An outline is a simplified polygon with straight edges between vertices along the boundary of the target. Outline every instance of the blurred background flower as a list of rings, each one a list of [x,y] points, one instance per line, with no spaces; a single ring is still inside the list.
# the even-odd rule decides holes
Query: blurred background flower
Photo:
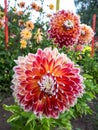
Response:
[[[91,41],[94,35],[94,33],[91,27],[85,24],[81,24],[80,26],[81,28],[81,35],[79,37],[77,44],[89,44]]]
[[[60,10],[62,11],[59,11],[51,17],[51,19],[49,25],[50,29],[49,27],[48,34],[50,39],[54,39],[54,42],[60,46],[58,47],[61,47],[65,45],[66,46],[72,46],[72,45],[77,43],[78,38],[80,34],[80,20],[78,16],[79,15],[77,15],[70,11]]]

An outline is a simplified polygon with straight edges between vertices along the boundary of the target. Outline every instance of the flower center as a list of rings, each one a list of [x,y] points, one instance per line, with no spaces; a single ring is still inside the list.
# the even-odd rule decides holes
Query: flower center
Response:
[[[53,76],[48,75],[44,75],[41,80],[42,81],[38,81],[39,87],[40,85],[40,90],[45,92],[46,93],[50,95],[56,95],[57,89],[57,85],[56,81]]]
[[[64,23],[64,28],[65,26],[67,30],[69,30],[73,28],[74,27],[74,23],[70,20],[66,20]]]
[[[81,35],[85,35],[85,31],[83,30],[81,30]]]

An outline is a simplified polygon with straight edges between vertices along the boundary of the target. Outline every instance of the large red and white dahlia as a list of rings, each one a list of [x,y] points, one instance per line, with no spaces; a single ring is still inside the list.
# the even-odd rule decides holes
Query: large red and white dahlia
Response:
[[[38,49],[37,53],[36,54],[32,54],[30,53],[24,57],[18,57],[18,60],[15,60],[16,64],[17,64],[13,69],[15,73],[14,72],[12,83],[13,83],[12,88],[14,92],[13,93],[17,102],[18,102],[25,111],[31,111],[35,114],[40,117],[44,116],[49,117],[57,118],[61,112],[63,112],[76,104],[78,98],[82,96],[84,91],[83,80],[83,78],[79,75],[80,71],[68,57],[64,54],[60,54],[57,49],[45,48],[44,50]]]
[[[78,38],[80,34],[80,17],[72,12],[71,11],[67,11],[63,10],[62,11],[58,11],[57,13],[53,15],[49,24],[50,28],[48,31],[49,37],[50,39],[54,39],[54,42],[58,44],[60,48],[61,47],[65,45],[66,46],[71,46],[76,43],[77,43]]]

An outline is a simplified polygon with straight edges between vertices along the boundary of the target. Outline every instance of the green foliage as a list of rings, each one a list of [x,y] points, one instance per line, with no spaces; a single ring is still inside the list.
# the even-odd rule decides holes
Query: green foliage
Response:
[[[82,23],[83,23],[87,24],[91,26],[92,24],[93,13],[94,14],[98,15],[97,14],[98,10],[98,1],[96,0],[74,0],[75,2],[76,7],[77,9],[77,13],[80,15]],[[97,29],[98,24],[98,20],[96,18],[96,32],[95,30],[96,34],[97,36],[98,34],[98,27]],[[98,16],[97,17],[98,19]]]
[[[82,53],[69,50],[65,47],[61,48],[63,49],[59,48],[59,52],[62,52],[67,54],[71,60],[73,60],[76,64],[80,65],[77,67],[81,68],[81,75],[83,75],[84,79],[85,92],[83,96],[82,97],[78,99],[77,104],[68,111],[62,113],[58,119],[48,118],[45,117],[41,118],[37,118],[34,114],[30,112],[26,112],[21,108],[17,104],[9,106],[5,105],[3,106],[5,110],[9,111],[13,114],[12,115],[7,121],[12,126],[12,130],[63,130],[72,130],[71,121],[74,118],[78,118],[78,117],[83,115],[84,114],[92,114],[92,110],[89,105],[90,102],[95,98],[96,98],[96,94],[98,94],[98,56],[95,55],[93,59],[90,56],[90,52],[88,51]],[[4,40],[4,29],[0,29],[0,97],[4,97],[2,95],[11,93],[10,87],[13,73],[12,67],[15,65],[14,60],[19,56],[27,55],[29,53],[36,53],[37,49],[39,48],[44,49],[45,47],[49,47],[51,46],[53,48],[58,46],[51,44],[54,42],[50,40],[49,40],[47,36],[46,31],[48,29],[48,25],[47,23],[43,23],[41,17],[39,17],[36,21],[34,30],[32,31],[32,35],[35,36],[39,28],[41,29],[42,33],[42,39],[39,44],[36,41],[33,36],[30,40],[29,43],[26,48],[22,49],[20,47],[20,33],[22,28],[20,28],[18,24],[18,20],[20,19],[24,20],[24,22],[28,21],[30,18],[30,11],[25,14],[20,16],[16,16],[18,15],[14,13],[13,14],[14,8],[11,8],[8,14],[9,18],[9,45],[8,49],[5,49]],[[88,6],[86,5],[85,9],[88,9]],[[86,3],[86,0],[82,2]],[[43,12],[40,13],[44,14]],[[79,130],[78,127],[77,130]]]
[[[58,130],[71,130],[71,126],[70,122],[71,114],[70,112],[67,112],[61,115],[59,119],[47,118],[43,117],[45,118],[37,118],[33,113],[29,112],[25,112],[17,105],[10,105],[12,106],[3,105],[4,109],[13,113],[12,116],[6,121],[11,125],[13,129],[11,130],[28,130],[26,129],[31,130],[54,130],[56,128]]]
[[[9,41],[8,45],[9,45],[7,49],[6,50],[5,43],[5,39],[4,28],[1,28],[0,31],[0,102],[5,96],[9,96],[7,95],[11,94],[11,88],[10,90],[11,83],[13,72],[13,66],[15,65],[14,60],[17,59],[18,56],[21,56],[26,55],[31,52],[32,53],[36,53],[36,52],[38,48],[42,48],[42,49],[46,47],[53,46],[52,43],[47,37],[45,33],[44,25],[45,23],[40,22],[39,18],[38,17],[36,24],[35,22],[35,27],[33,31],[32,32],[32,38],[27,45],[27,47],[25,48],[20,48],[20,33],[22,29],[20,27],[18,23],[21,18],[24,22],[30,20],[30,11],[28,8],[28,12],[18,17],[16,13],[14,13],[14,8],[10,8],[9,13],[8,11],[9,24],[8,22],[9,30]],[[42,37],[43,37],[41,42],[39,43],[36,42],[36,39],[34,39],[35,34],[36,36],[37,31],[40,27],[42,31]],[[3,9],[2,7],[2,11],[4,11]],[[24,11],[25,13],[25,10]],[[47,27],[48,29],[48,26]]]

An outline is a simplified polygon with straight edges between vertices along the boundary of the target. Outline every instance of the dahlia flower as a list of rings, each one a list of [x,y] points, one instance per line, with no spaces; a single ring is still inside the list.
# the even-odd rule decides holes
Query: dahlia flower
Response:
[[[91,52],[92,48],[91,50],[91,46],[85,46],[83,50],[82,51],[84,54],[86,51]]]
[[[49,24],[50,28],[48,31],[49,37],[50,39],[54,39],[54,42],[58,44],[59,44],[60,47],[64,46],[62,45],[69,46],[70,46],[76,43],[80,34],[80,21],[79,16],[70,11],[67,11],[63,10],[61,11],[60,11],[53,15]]]
[[[81,34],[80,35],[77,43],[80,44],[86,44],[90,43],[94,35],[94,33],[91,27],[85,24],[82,24],[80,25],[81,29]]]
[[[26,48],[27,46],[27,42],[23,39],[21,39],[20,42],[21,44],[21,48]]]
[[[31,8],[35,10],[36,11],[41,11],[39,10],[43,9],[34,2],[31,4]]]
[[[43,33],[42,33],[40,28],[38,28],[37,32],[34,37],[35,40],[36,38],[36,42],[39,43],[42,41],[42,37]]]
[[[18,19],[18,25],[20,26],[24,26],[24,22],[21,18],[19,21]]]
[[[54,9],[54,5],[52,4],[50,4],[48,5],[50,10],[53,10]]]
[[[25,25],[28,30],[33,30],[34,29],[34,25],[32,21],[30,21],[30,20],[26,22]]]
[[[25,6],[25,2],[21,1],[23,2],[18,3],[18,5],[20,8],[24,8]]]
[[[35,115],[39,117],[44,117],[42,116],[57,118],[61,112],[63,112],[76,104],[78,98],[82,96],[84,91],[83,80],[83,78],[79,75],[80,71],[78,67],[77,69],[75,65],[64,53],[60,54],[57,49],[45,48],[44,50],[38,49],[37,53],[35,54],[30,53],[24,57],[18,57],[18,60],[15,60],[16,64],[17,64],[13,69],[15,73],[14,73],[12,82],[13,84],[11,88],[14,90],[13,94],[16,100],[21,107],[26,111],[32,111]]]
[[[23,39],[27,40],[31,39],[32,35],[31,31],[30,31],[26,28],[22,30],[20,34],[22,38]]]
[[[22,11],[16,11],[18,12],[14,12],[19,16],[23,15],[24,12]]]
[[[84,47],[83,45],[79,44],[75,46],[75,51],[79,51],[82,52],[82,51]]]

